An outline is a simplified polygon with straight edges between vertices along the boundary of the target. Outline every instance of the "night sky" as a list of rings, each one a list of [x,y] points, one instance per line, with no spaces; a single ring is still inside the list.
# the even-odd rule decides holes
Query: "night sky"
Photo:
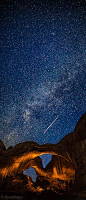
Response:
[[[64,0],[58,0],[54,1],[48,0],[43,1],[41,0],[1,0],[0,7],[1,8],[0,15],[1,50],[1,116],[0,138],[7,147],[11,145],[14,146],[18,143],[26,141],[34,141],[40,144],[49,143],[58,143],[64,136],[73,131],[78,120],[86,110],[86,48],[85,43],[86,35],[85,30],[86,22],[85,1],[79,0],[75,1],[75,0],[68,1]],[[44,165],[46,160],[45,158],[44,158]]]

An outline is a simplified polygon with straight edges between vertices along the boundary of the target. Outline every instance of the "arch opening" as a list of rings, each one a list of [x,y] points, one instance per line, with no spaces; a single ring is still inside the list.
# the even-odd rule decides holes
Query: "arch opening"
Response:
[[[31,177],[32,181],[35,182],[36,182],[37,175],[35,170],[31,167],[30,168],[25,170],[23,173],[24,174],[30,177]]]
[[[42,165],[44,169],[47,165],[52,159],[52,154],[44,154],[40,156],[40,157],[42,161]]]
[[[38,176],[34,168],[32,167],[30,167],[24,171],[23,170],[23,174],[25,174],[27,176],[31,177],[32,181],[35,182],[36,182],[36,180]],[[52,160],[52,154],[44,154],[38,157],[42,158],[41,159],[43,168],[46,168],[47,164]]]

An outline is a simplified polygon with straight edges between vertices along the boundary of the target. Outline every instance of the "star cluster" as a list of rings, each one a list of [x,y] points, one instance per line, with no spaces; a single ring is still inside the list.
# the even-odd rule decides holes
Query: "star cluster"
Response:
[[[20,142],[23,142],[29,140],[38,142],[39,144],[48,143],[56,143],[67,134],[72,131],[73,131],[76,124],[81,115],[86,111],[86,66],[85,25],[85,1],[78,0],[70,1],[61,0],[59,1],[52,1],[48,0],[44,1],[34,0],[29,1],[25,0],[16,1],[8,0],[2,0],[1,3],[1,76],[1,122],[0,137],[7,147],[11,144],[13,146]],[[46,132],[45,131],[57,116],[60,116]]]

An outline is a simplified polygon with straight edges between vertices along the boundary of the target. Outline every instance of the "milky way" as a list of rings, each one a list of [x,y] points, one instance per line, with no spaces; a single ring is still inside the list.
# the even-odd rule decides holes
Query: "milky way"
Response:
[[[48,143],[57,143],[62,138],[70,132],[73,131],[76,124],[81,115],[86,111],[86,63],[85,34],[85,2],[81,1],[68,1],[63,0],[59,1],[40,1],[36,0],[32,1],[15,1],[5,1],[1,0],[1,67],[1,122],[0,137],[7,147],[11,145],[13,146],[20,142],[23,142],[29,140],[38,142],[39,144]],[[55,119],[55,121],[50,127],[50,125]]]

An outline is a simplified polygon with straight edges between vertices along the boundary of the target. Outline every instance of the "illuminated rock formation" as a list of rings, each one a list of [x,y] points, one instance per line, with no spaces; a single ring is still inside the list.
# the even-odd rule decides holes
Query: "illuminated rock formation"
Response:
[[[40,145],[35,142],[30,142],[30,141],[18,144],[13,148],[9,148],[6,150],[4,145],[1,140],[0,143],[0,181],[1,179],[0,186],[0,191],[4,191],[4,185],[6,185],[7,184],[6,191],[12,191],[13,189],[14,193],[17,189],[17,192],[22,193],[27,191],[40,192],[46,188],[48,190],[50,189],[58,193],[71,191],[71,190],[76,193],[80,192],[85,193],[86,185],[86,112],[80,119],[77,124],[75,128],[74,132],[70,133],[62,139],[59,143],[55,144],[48,144]],[[27,176],[23,175],[24,171],[30,167],[33,167],[38,175],[36,183],[33,183],[31,179]],[[41,159],[39,156],[43,154],[52,154],[52,159],[45,168],[43,168]],[[7,183],[8,181],[9,183],[8,185]]]

